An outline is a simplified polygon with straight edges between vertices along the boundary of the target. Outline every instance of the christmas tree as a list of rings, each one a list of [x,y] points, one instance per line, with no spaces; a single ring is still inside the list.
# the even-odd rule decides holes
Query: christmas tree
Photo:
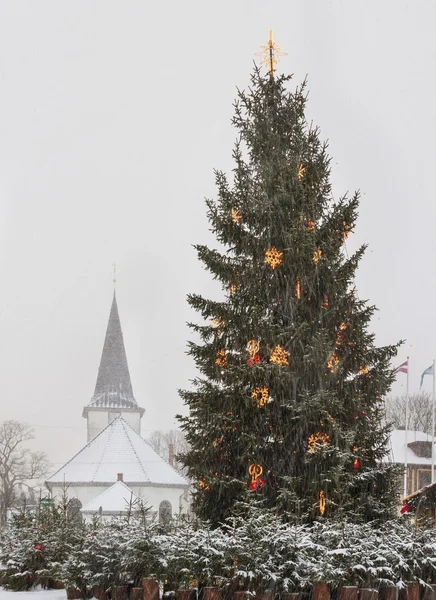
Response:
[[[179,417],[191,449],[181,458],[197,486],[193,504],[198,515],[217,525],[230,514],[237,503],[251,498],[301,522],[343,514],[365,522],[390,515],[397,499],[397,470],[384,461],[389,430],[383,423],[382,398],[394,380],[390,362],[398,346],[377,347],[368,326],[376,308],[359,299],[354,283],[355,272],[366,247],[347,257],[345,242],[355,226],[360,196],[333,200],[330,182],[330,160],[318,129],[307,123],[305,116],[306,84],[288,92],[290,76],[276,76],[274,70],[278,49],[271,37],[265,53],[269,69],[255,68],[248,92],[239,92],[233,122],[239,137],[234,149],[233,182],[222,172],[216,172],[217,200],[207,200],[209,220],[221,250],[196,245],[199,259],[224,289],[224,297],[213,301],[192,293],[187,301],[205,319],[201,324],[190,324],[200,341],[190,343],[189,350],[201,374],[195,381],[193,390],[180,392],[190,410],[189,417]]]

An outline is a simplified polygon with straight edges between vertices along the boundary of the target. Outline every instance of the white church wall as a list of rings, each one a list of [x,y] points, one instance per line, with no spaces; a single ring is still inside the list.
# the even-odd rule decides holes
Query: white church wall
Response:
[[[186,488],[182,488],[159,486],[147,486],[131,484],[126,483],[132,491],[144,501],[144,503],[151,506],[151,510],[157,512],[162,501],[170,501],[173,515],[179,514],[180,508],[184,514],[188,511],[189,504],[186,500]],[[108,489],[113,483],[109,485],[72,485],[68,486],[67,494],[69,499],[76,498],[81,502],[82,506],[84,506]],[[52,496],[58,501],[62,498],[63,486],[59,484],[50,484]],[[126,498],[127,502],[130,499]]]
[[[138,412],[130,411],[121,411],[121,416],[132,428],[136,433],[140,434],[140,425],[141,415],[139,411]]]
[[[89,410],[87,414],[87,441],[90,441],[108,425],[108,412],[106,411],[94,410]]]

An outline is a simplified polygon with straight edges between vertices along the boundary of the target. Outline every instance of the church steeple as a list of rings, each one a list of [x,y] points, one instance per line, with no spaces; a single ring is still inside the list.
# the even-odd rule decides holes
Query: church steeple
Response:
[[[117,416],[122,415],[139,434],[140,420],[145,410],[140,408],[134,398],[123,337],[115,293],[113,298],[97,379],[93,397],[84,409],[83,414],[88,420],[88,441],[92,438]]]

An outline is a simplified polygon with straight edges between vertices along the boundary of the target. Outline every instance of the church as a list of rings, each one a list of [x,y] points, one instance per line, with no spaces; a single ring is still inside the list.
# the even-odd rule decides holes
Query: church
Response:
[[[115,292],[113,298],[94,394],[83,410],[83,416],[87,422],[87,445],[83,448],[45,482],[53,498],[59,498],[65,488],[70,499],[75,498],[85,518],[91,518],[95,514],[110,516],[125,513],[129,502],[140,500],[161,518],[186,513],[189,509],[189,482],[171,466],[172,457],[167,461],[161,458],[140,435],[140,426],[144,411],[138,404],[134,396],[130,376]]]

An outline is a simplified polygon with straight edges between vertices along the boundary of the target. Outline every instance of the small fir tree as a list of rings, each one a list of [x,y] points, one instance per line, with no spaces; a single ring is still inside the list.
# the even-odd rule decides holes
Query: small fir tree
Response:
[[[355,226],[360,196],[333,201],[330,183],[330,160],[317,128],[308,124],[305,117],[306,85],[291,93],[287,88],[291,77],[265,74],[255,67],[249,91],[238,93],[233,122],[239,137],[234,149],[233,182],[221,171],[216,172],[217,200],[207,200],[209,222],[222,249],[196,245],[199,259],[223,288],[224,300],[209,300],[193,293],[187,301],[207,322],[189,325],[202,341],[189,343],[189,351],[202,375],[194,380],[194,389],[180,392],[191,412],[188,417],[178,416],[191,448],[181,458],[195,483],[194,507],[198,515],[218,525],[246,495],[263,499],[264,505],[303,522],[342,513],[366,521],[390,515],[397,499],[397,469],[384,461],[389,430],[383,423],[382,399],[394,380],[390,362],[398,346],[377,347],[368,326],[376,308],[358,298],[353,279],[365,246],[348,258],[343,245]]]

